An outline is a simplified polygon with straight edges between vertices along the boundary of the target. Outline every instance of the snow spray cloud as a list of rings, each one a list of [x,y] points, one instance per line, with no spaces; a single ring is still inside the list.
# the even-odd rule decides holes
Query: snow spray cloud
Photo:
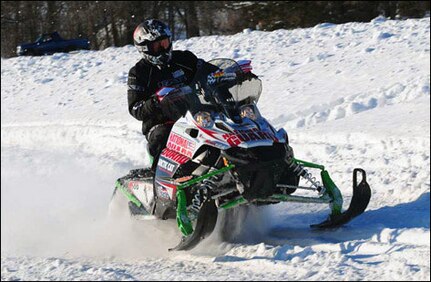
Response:
[[[5,150],[1,155],[1,236],[2,254],[13,255],[22,255],[98,257],[116,257],[120,258],[166,256],[168,247],[176,246],[178,238],[169,233],[170,229],[147,222],[130,222],[130,220],[106,220],[110,200],[117,175],[122,169],[115,168],[110,160],[77,154],[70,154],[62,152],[28,150],[19,148],[15,150]]]
[[[196,255],[207,255],[216,256],[227,252],[237,244],[258,244],[262,242],[265,242],[269,232],[274,223],[270,207],[249,205],[247,206],[240,206],[232,209],[219,211],[217,223],[213,232],[210,236],[199,244],[196,248],[192,250],[192,253]]]

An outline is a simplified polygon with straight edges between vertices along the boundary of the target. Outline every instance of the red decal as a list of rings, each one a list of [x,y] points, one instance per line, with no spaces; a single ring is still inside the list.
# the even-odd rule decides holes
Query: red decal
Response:
[[[232,146],[238,146],[241,142],[245,142],[259,140],[272,140],[278,142],[278,140],[273,134],[266,132],[260,131],[259,129],[255,128],[254,129],[244,130],[235,130],[234,133],[224,134],[222,137]]]
[[[206,129],[200,126],[195,122],[193,123],[203,132],[213,138],[218,140],[222,140],[218,138],[217,139],[216,133],[217,135],[217,132]]]
[[[167,144],[167,148],[178,153],[187,157],[188,158],[192,158],[193,154],[193,152],[185,148],[182,148],[182,147],[171,142],[168,142]]]
[[[177,134],[173,133],[171,133],[166,147],[169,149],[179,153],[191,159],[193,155],[193,151],[195,147],[195,143]]]
[[[231,133],[227,134],[224,134],[222,137],[227,141],[229,145],[233,146],[237,146],[242,142],[240,138],[236,135]]]
[[[176,185],[164,182],[158,181],[155,182],[159,185],[161,185],[157,187],[159,191],[163,191],[164,190],[166,192],[171,192],[169,193],[168,193],[171,199],[174,199],[174,195],[176,195],[176,191],[177,187]]]
[[[136,186],[136,188],[138,187],[137,183],[136,183],[132,181],[128,183],[128,189],[131,193],[133,191]]]
[[[189,158],[174,151],[167,148],[165,148],[162,153],[161,156],[162,156],[179,164],[183,164],[187,162],[189,159]]]
[[[173,133],[171,133],[169,137],[169,142],[172,142],[184,148],[193,150],[195,147],[195,143],[177,134]]]

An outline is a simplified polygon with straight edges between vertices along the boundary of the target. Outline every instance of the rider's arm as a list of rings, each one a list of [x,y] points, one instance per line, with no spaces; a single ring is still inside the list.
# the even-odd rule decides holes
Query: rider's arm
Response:
[[[136,72],[136,67],[132,67],[129,72],[128,81],[128,105],[129,113],[138,120],[142,121],[151,118],[153,118],[159,109],[158,103],[151,93],[149,93],[143,80],[138,79]]]

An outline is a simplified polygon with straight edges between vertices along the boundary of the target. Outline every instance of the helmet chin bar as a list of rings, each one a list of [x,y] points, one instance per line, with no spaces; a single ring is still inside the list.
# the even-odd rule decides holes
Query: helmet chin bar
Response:
[[[165,53],[158,56],[154,56],[144,53],[146,52],[141,52],[141,54],[144,60],[153,65],[157,65],[160,66],[168,63],[171,59],[172,55],[172,51],[170,50]]]
[[[162,64],[164,64],[168,63],[171,59],[172,55],[172,51],[171,50],[157,57],[160,62],[162,62]]]

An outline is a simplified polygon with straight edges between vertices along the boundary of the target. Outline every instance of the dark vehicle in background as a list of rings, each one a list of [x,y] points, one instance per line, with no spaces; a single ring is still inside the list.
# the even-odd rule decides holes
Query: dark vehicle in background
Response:
[[[41,35],[34,43],[24,43],[17,46],[17,55],[20,56],[26,55],[33,56],[39,55],[52,54],[58,52],[68,52],[81,49],[90,50],[90,41],[87,39],[64,39],[56,32],[52,33],[46,34]]]

